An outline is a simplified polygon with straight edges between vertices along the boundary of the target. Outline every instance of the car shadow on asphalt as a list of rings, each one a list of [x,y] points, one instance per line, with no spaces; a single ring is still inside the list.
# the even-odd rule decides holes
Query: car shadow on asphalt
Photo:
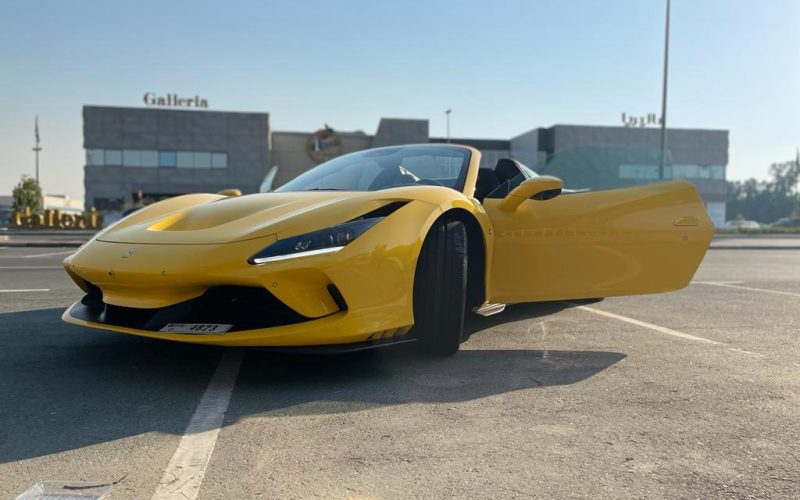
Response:
[[[221,356],[221,348],[172,343],[69,326],[60,322],[61,308],[0,314],[0,463],[32,458],[151,432],[182,434]],[[419,356],[407,347],[330,356],[319,356],[247,350],[225,424],[254,415],[320,414],[359,411],[377,406],[468,401],[514,391],[578,383],[624,359],[625,355],[617,352],[485,349],[464,349],[448,359]],[[549,313],[552,309],[546,306],[478,320],[485,327]]]
[[[472,335],[500,325],[519,321],[544,318],[557,313],[561,311],[572,307],[569,303],[562,301],[555,301],[551,302],[546,302],[515,304],[508,306],[500,313],[485,317],[473,314],[468,315],[465,322],[464,328],[466,335]]]

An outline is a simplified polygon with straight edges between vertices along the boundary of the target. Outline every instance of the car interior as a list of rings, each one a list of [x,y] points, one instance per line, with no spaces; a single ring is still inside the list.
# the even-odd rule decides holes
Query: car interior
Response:
[[[515,160],[508,158],[500,158],[493,170],[490,168],[479,168],[474,193],[474,198],[481,202],[483,202],[487,195],[505,183],[513,179],[521,174],[524,175],[523,170]]]

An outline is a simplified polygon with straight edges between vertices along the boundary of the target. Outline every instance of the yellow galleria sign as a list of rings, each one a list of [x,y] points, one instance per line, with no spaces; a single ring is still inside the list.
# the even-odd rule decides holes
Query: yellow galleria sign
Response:
[[[12,212],[9,218],[9,221],[12,227],[23,228],[52,229],[77,230],[84,229],[88,230],[93,229],[101,229],[103,218],[102,214],[97,213],[93,207],[91,211],[80,214],[76,214],[64,213],[60,210],[53,210],[47,209],[40,213],[32,213],[28,207],[24,212],[17,210]]]

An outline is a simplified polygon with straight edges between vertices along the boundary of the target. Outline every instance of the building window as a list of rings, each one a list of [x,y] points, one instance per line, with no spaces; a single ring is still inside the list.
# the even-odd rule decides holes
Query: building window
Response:
[[[211,152],[194,152],[194,168],[211,168]]]
[[[227,168],[227,153],[222,153],[216,152],[211,154],[211,166],[214,168]]]
[[[122,156],[123,158],[122,165],[125,167],[141,167],[141,151],[137,150],[123,150]]]
[[[107,166],[122,166],[122,151],[117,149],[106,149],[104,153],[104,164]]]
[[[645,179],[650,180],[659,178],[659,165],[643,165],[623,164],[619,166],[618,174],[620,179]]]
[[[194,153],[192,152],[179,151],[177,154],[177,168],[194,168]]]
[[[725,179],[725,166],[721,165],[700,165],[685,164],[681,165],[672,165],[672,173],[669,177],[675,178],[696,179]]]
[[[677,164],[672,166],[672,177],[677,178],[694,179],[699,178],[698,165],[679,165]]]
[[[121,198],[95,198],[93,206],[99,211],[114,211],[121,210],[125,201]]]
[[[123,150],[113,149],[86,149],[86,165],[91,166],[155,167],[171,168],[175,167],[186,168],[227,168],[227,153],[221,152],[196,151],[146,150],[127,149]]]
[[[159,167],[176,167],[176,151],[159,151]]]
[[[154,150],[142,150],[141,153],[141,167],[158,167],[159,163],[158,152]]]
[[[86,165],[93,166],[104,166],[104,149],[86,149]]]

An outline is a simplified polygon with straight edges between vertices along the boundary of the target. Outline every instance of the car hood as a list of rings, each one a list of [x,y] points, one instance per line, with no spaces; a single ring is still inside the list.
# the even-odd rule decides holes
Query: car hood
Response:
[[[334,191],[266,193],[232,197],[210,194],[197,194],[175,197],[150,206],[132,214],[97,235],[96,240],[119,243],[150,244],[217,244],[241,241],[274,235],[289,236],[315,230],[345,222],[392,202],[409,199],[407,189],[390,189],[373,192],[340,192]]]

